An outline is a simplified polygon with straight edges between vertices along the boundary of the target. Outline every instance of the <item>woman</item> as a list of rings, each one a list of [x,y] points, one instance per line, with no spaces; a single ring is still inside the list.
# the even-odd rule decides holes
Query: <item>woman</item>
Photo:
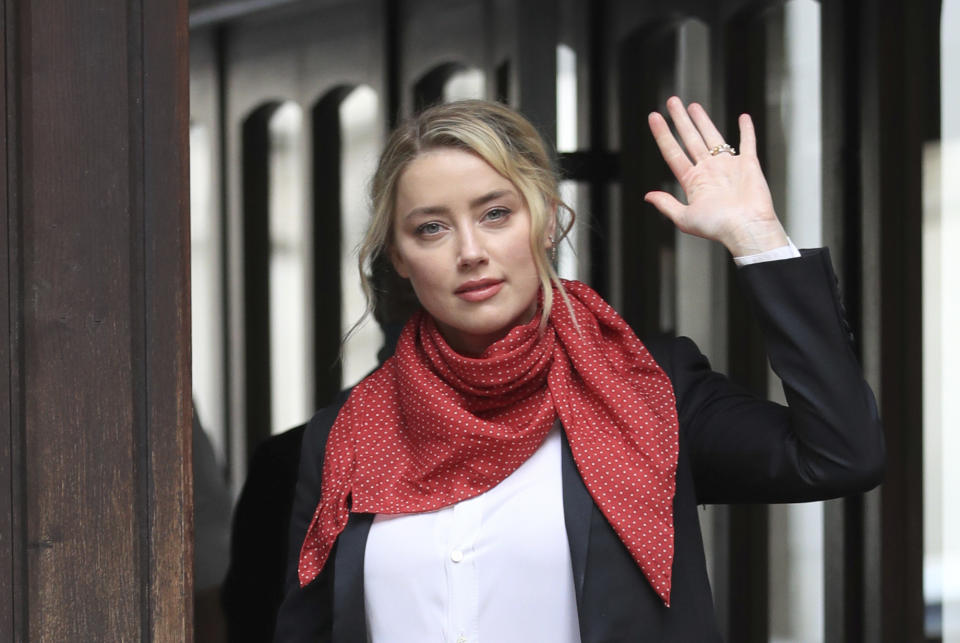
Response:
[[[359,259],[363,268],[383,253],[412,287],[423,309],[407,323],[392,359],[356,387],[346,404],[319,412],[306,432],[292,524],[290,588],[278,619],[277,640],[392,641],[701,641],[718,640],[695,506],[706,502],[787,502],[823,499],[865,490],[879,483],[884,448],[875,404],[854,357],[826,250],[797,252],[777,219],[758,161],[751,119],[740,116],[741,154],[725,143],[703,109],[671,97],[667,105],[686,152],[658,113],[648,120],[659,149],[687,195],[687,206],[661,191],[645,197],[682,230],[723,243],[744,267],[740,274],[762,325],[772,366],[782,379],[790,408],[752,397],[709,368],[706,358],[685,338],[642,344],[613,309],[582,283],[559,281],[547,256],[565,232],[556,216],[563,206],[543,143],[528,122],[504,106],[480,101],[433,107],[392,133],[373,180],[374,217]]]

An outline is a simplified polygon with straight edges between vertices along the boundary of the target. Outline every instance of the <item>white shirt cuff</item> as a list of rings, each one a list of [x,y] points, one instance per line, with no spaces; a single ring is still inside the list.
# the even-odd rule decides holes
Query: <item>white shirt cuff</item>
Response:
[[[799,251],[790,238],[788,236],[788,244],[771,250],[755,254],[738,257],[734,257],[735,264],[739,267],[751,264],[793,258],[802,256]]]

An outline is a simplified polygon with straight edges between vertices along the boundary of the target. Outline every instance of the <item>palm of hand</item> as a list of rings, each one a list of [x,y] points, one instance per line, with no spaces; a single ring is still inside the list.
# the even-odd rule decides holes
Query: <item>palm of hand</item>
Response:
[[[776,220],[771,195],[756,157],[733,157],[727,154],[721,154],[698,162],[677,178],[687,200],[687,205],[681,207],[674,223],[683,232],[715,240],[720,240],[735,233],[737,227],[754,222]]]
[[[692,103],[687,110],[678,98],[673,97],[666,104],[686,150],[680,146],[663,117],[657,113],[649,115],[649,125],[662,155],[685,193],[687,205],[665,192],[652,190],[644,198],[672,221],[681,231],[721,242],[736,256],[761,252],[787,244],[787,239],[774,211],[771,195],[756,154],[755,132],[749,116],[743,115],[739,118],[741,155],[723,152],[711,155],[710,149],[723,144],[723,138],[701,106]]]

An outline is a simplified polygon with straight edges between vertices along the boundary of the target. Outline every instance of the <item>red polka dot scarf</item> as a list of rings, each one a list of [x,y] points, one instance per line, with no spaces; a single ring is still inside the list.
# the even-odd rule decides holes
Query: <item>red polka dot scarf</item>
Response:
[[[356,387],[336,419],[328,439],[322,477],[322,496],[301,549],[298,574],[303,587],[321,571],[337,537],[347,524],[349,512],[396,514],[431,511],[479,495],[502,481],[536,451],[559,415],[584,485],[665,604],[669,605],[674,542],[673,505],[678,448],[678,422],[672,384],[624,320],[594,291],[580,282],[564,281],[580,331],[557,291],[545,333],[539,332],[539,315],[490,346],[480,358],[462,357],[446,344],[429,314],[419,312],[405,326],[393,357]]]

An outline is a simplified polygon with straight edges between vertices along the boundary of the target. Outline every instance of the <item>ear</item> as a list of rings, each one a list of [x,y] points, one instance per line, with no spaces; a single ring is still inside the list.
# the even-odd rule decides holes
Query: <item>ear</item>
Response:
[[[555,239],[557,224],[559,204],[555,203],[551,203],[549,208],[552,213],[548,220],[545,230],[545,237],[544,242],[545,246],[548,250],[556,244]]]

